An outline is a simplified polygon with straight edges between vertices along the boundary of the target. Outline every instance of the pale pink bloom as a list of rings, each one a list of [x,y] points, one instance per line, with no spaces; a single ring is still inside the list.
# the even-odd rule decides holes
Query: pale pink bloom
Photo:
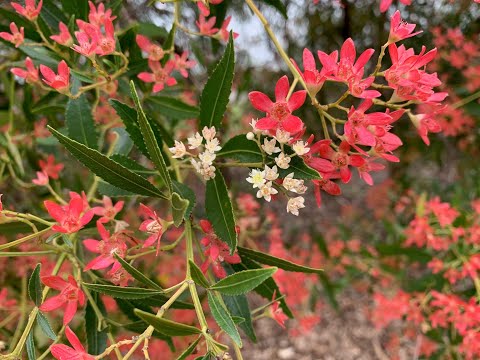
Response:
[[[47,174],[43,171],[37,171],[37,178],[33,179],[32,182],[33,183],[39,186],[44,186],[48,184],[49,182],[49,178]]]
[[[161,60],[164,56],[164,50],[158,45],[151,42],[146,36],[140,35],[136,35],[136,41],[141,50],[148,54],[148,55],[149,60],[157,61]]]
[[[26,82],[31,84],[35,83],[39,81],[39,73],[38,68],[36,68],[31,58],[27,57],[25,60],[25,64],[26,70],[21,68],[12,68],[11,71],[13,74],[21,78],[25,79]]]
[[[12,7],[16,10],[17,13],[25,17],[29,20],[32,21],[36,20],[41,10],[43,4],[43,0],[40,0],[37,6],[35,6],[35,0],[25,0],[25,7],[17,3],[13,2],[11,2]]]
[[[89,20],[90,23],[94,25],[99,27],[105,24],[106,21],[110,21],[110,22],[116,19],[116,16],[112,16],[112,10],[108,8],[106,12],[105,9],[105,5],[102,3],[99,4],[97,9],[92,1],[89,1],[89,5],[90,11],[88,16]]]
[[[15,23],[11,21],[10,25],[10,29],[11,33],[5,32],[0,32],[0,38],[1,38],[15,45],[16,48],[23,44],[24,40],[24,28],[22,27],[19,29]]]
[[[54,35],[50,36],[51,39],[60,44],[64,46],[70,47],[73,43],[73,39],[71,35],[67,26],[62,22],[59,23],[59,28],[60,32],[58,35]]]

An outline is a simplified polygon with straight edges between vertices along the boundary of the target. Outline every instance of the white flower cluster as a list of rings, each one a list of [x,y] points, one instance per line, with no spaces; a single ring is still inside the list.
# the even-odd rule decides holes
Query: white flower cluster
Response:
[[[187,139],[188,143],[188,149],[192,150],[201,148],[203,145],[203,150],[198,155],[198,160],[191,158],[191,163],[197,172],[202,176],[205,181],[215,177],[215,168],[212,164],[216,157],[216,153],[221,149],[219,140],[216,137],[216,131],[214,127],[209,128],[205,126],[203,129],[201,134],[197,132]],[[175,146],[169,149],[173,155],[172,158],[182,158],[186,155],[194,156],[188,152],[185,145],[179,141],[175,141]]]
[[[246,180],[251,183],[254,189],[258,189],[256,194],[257,198],[263,198],[270,203],[272,195],[278,194],[278,190],[274,187],[282,187],[287,191],[300,195],[305,194],[307,188],[304,184],[304,180],[294,178],[294,173],[292,172],[285,177],[281,185],[274,185],[274,181],[279,179],[278,168],[285,169],[289,169],[292,156],[283,152],[284,144],[292,142],[292,138],[289,133],[279,129],[272,138],[264,137],[263,144],[259,144],[264,152],[269,155],[278,154],[274,159],[276,165],[270,167],[266,164],[263,170],[259,169],[252,169]],[[287,203],[287,212],[297,216],[299,215],[299,209],[305,208],[303,196],[290,197]],[[308,144],[299,140],[290,145],[297,156],[306,155],[309,151]],[[254,131],[247,134],[247,139],[258,141],[255,134],[260,134],[263,132],[255,128],[256,120],[252,119],[251,125]],[[280,146],[277,146],[277,141]]]

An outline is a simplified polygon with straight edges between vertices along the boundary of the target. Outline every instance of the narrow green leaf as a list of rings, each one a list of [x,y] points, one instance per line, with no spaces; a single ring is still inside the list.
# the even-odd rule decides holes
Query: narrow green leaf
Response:
[[[184,360],[190,355],[194,352],[198,344],[202,337],[203,336],[200,336],[187,348],[182,352],[179,357],[176,358],[176,360]]]
[[[98,331],[98,318],[96,314],[90,301],[88,301],[85,312],[85,324],[87,337],[88,353],[92,355],[97,355],[102,353],[106,349],[107,343],[107,335],[106,331]],[[105,310],[103,302],[102,302],[98,293],[94,293],[92,296],[96,304],[102,313],[105,315]]]
[[[245,135],[238,135],[228,140],[222,148],[217,154],[217,157],[222,157],[231,158],[239,161],[243,163],[248,162],[262,162],[263,160],[262,154],[256,142],[247,139]]]
[[[123,287],[112,285],[95,284],[87,283],[83,283],[83,287],[84,286],[90,290],[116,298],[125,299],[141,299],[163,294],[163,292],[158,290],[154,290],[142,288],[132,287]]]
[[[252,260],[253,260],[265,265],[275,266],[286,271],[292,272],[311,273],[323,273],[323,269],[317,269],[296,264],[292,262],[279,258],[257,251],[250,249],[242,247],[238,247],[238,252],[241,257],[247,257]]]
[[[182,198],[178,193],[174,192],[172,195],[171,203],[172,207],[172,214],[174,225],[177,227],[179,227],[183,221],[184,218],[189,206],[189,200],[185,199]]]
[[[91,148],[97,148],[98,144],[98,135],[96,131],[92,114],[92,109],[84,93],[83,95],[76,99],[70,99],[67,104],[65,112],[65,120],[68,131],[69,138],[73,139]]]
[[[226,47],[224,55],[213,71],[204,88],[201,96],[199,120],[200,120],[200,128],[213,126],[218,129],[221,125],[221,121],[226,110],[231,90],[234,74],[234,62],[235,64],[233,37],[231,33]]]
[[[169,97],[163,96],[152,96],[147,99],[147,101],[151,106],[155,110],[160,114],[171,118],[180,120],[197,118],[199,115],[199,109],[196,107],[187,104],[180,100],[176,98]]]
[[[208,281],[201,270],[193,261],[189,260],[189,265],[192,279],[196,284],[201,286],[206,289],[210,287],[210,285]]]
[[[34,341],[33,330],[30,330],[26,340],[26,345],[28,360],[36,360],[36,356],[35,345]]]
[[[216,234],[218,235],[221,240],[225,241],[230,248],[231,255],[234,253],[237,245],[237,234],[235,230],[235,220],[232,205],[224,179],[220,171],[216,171],[216,176],[212,179],[208,180],[206,185],[205,206],[207,218],[211,222]]]
[[[158,317],[155,315],[135,308],[134,312],[136,315],[148,324],[152,326],[159,332],[165,335],[170,336],[186,336],[199,334],[203,332],[198,328]]]
[[[40,263],[36,265],[36,266],[28,281],[28,291],[30,299],[34,302],[36,306],[40,306],[42,302],[42,287],[40,279],[40,275],[41,265]]]
[[[67,149],[74,156],[83,164],[98,176],[107,182],[122,189],[145,196],[157,197],[165,199],[168,198],[147,180],[107,157],[96,150],[89,148],[82,144],[63,135],[48,125],[49,129],[52,133]]]
[[[242,342],[239,334],[235,324],[231,316],[221,303],[215,296],[212,292],[208,292],[208,303],[213,317],[221,329],[227,333],[236,344],[240,347],[242,347]]]
[[[191,188],[184,184],[174,180],[172,180],[172,183],[174,191],[179,194],[182,198],[188,200],[189,202],[187,209],[185,211],[184,215],[184,219],[188,219],[196,203],[196,198],[195,193]]]
[[[222,279],[209,288],[212,290],[216,290],[226,295],[237,295],[244,294],[252,290],[269,278],[275,273],[277,269],[276,267],[248,270],[237,272]]]
[[[57,336],[53,330],[48,320],[43,313],[39,311],[37,315],[37,321],[44,334],[48,337],[53,340],[56,340]]]
[[[114,254],[114,255],[116,259],[129,274],[135,279],[143,284],[151,287],[157,290],[162,291],[164,290],[157,284],[152,280],[150,279],[141,272],[135,268],[122,258],[116,254]]]
[[[167,187],[169,195],[171,195],[173,191],[172,181],[168,172],[166,164],[160,149],[160,146],[156,139],[150,123],[147,118],[142,108],[133,80],[130,83],[131,94],[136,105],[138,116],[138,123],[149,154],[152,161],[155,165],[164,183]]]

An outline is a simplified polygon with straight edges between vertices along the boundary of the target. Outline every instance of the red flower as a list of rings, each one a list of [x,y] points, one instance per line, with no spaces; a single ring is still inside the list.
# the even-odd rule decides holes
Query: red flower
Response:
[[[231,20],[231,16],[228,16],[224,21],[222,24],[220,31],[219,30],[220,37],[223,41],[227,42],[229,38],[230,31],[228,30],[227,29],[229,25]],[[234,39],[235,39],[240,35],[237,33],[233,32],[232,34]]]
[[[107,196],[103,196],[103,207],[100,206],[92,208],[93,213],[102,217],[98,221],[105,223],[114,220],[115,216],[122,210],[124,205],[124,201],[118,201],[114,206],[111,199]]]
[[[293,59],[291,59],[293,63],[304,80],[310,93],[315,94],[321,89],[324,83],[327,79],[327,75],[330,75],[328,68],[324,66],[321,71],[317,70],[314,56],[306,47],[303,52],[303,63],[304,71],[302,72],[299,67]]]
[[[38,70],[35,66],[31,58],[27,57],[25,60],[25,64],[26,70],[21,68],[12,68],[11,71],[13,74],[21,78],[25,79],[26,82],[31,84],[36,82],[39,81],[39,74]]]
[[[72,45],[73,44],[73,40],[68,28],[63,22],[59,22],[59,28],[60,32],[58,35],[54,35],[50,36],[51,39],[60,44],[68,47]]]
[[[373,171],[380,171],[384,169],[385,169],[385,165],[378,163],[377,163],[372,160],[366,160],[364,164],[358,167],[357,168],[360,178],[364,180],[367,184],[371,186],[373,185],[373,181],[372,177],[369,173]]]
[[[321,205],[321,189],[331,195],[336,196],[341,194],[341,190],[338,184],[337,184],[330,179],[335,178],[335,173],[321,173],[322,178],[319,180],[311,180],[314,185],[314,190],[317,206],[320,207]]]
[[[43,171],[50,177],[54,179],[58,179],[59,177],[59,172],[63,170],[64,166],[64,164],[60,163],[56,164],[55,162],[55,158],[53,154],[51,154],[47,157],[47,161],[43,160],[39,160],[39,165],[42,171]]]
[[[143,248],[151,246],[157,242],[157,250],[156,255],[158,255],[160,247],[160,241],[164,231],[163,220],[158,216],[156,212],[151,209],[143,204],[140,204],[140,209],[150,218],[142,222],[138,230],[146,232],[151,235],[146,239],[144,243]]]
[[[12,7],[15,9],[17,13],[25,17],[29,20],[32,21],[36,20],[41,10],[43,2],[43,0],[40,0],[36,8],[35,5],[35,0],[25,0],[25,7],[17,3],[13,2],[11,2]]]
[[[154,44],[146,37],[142,35],[136,35],[136,41],[141,50],[147,53],[148,55],[149,60],[157,61],[161,60],[164,56],[164,51],[159,45],[155,44]]]
[[[65,334],[69,342],[74,348],[61,344],[52,345],[51,350],[52,355],[58,360],[93,360],[96,358],[93,356],[88,354],[76,335],[68,326],[65,329]]]
[[[330,146],[332,140],[322,140],[319,150],[320,155],[325,158],[330,160],[336,169],[339,170],[342,182],[347,183],[351,180],[351,172],[348,165],[351,165],[357,167],[362,166],[366,161],[359,155],[354,154],[349,156],[350,146],[347,141],[342,141],[339,148],[337,152],[333,150]]]
[[[187,70],[193,68],[196,64],[196,62],[192,60],[187,60],[188,56],[188,51],[184,51],[181,56],[177,54],[175,54],[175,67],[185,79],[186,78],[188,77],[188,73]]]
[[[68,66],[63,59],[58,66],[58,75],[53,70],[48,67],[44,65],[40,65],[40,71],[44,77],[43,81],[48,85],[60,92],[68,92],[70,84],[70,70]]]
[[[53,311],[65,305],[65,311],[63,319],[63,325],[67,325],[74,317],[77,311],[78,305],[83,306],[85,303],[85,295],[81,290],[73,277],[70,274],[67,282],[59,276],[45,276],[41,278],[42,282],[47,286],[53,289],[60,291],[60,294],[52,297],[43,302],[39,308],[41,311],[48,312]]]
[[[112,11],[113,10],[109,9],[105,12],[105,5],[102,3],[99,4],[97,9],[95,6],[93,2],[89,0],[89,5],[90,11],[88,16],[89,20],[90,23],[94,25],[99,27],[105,24],[105,22],[112,21],[116,19],[116,16],[112,16]]]
[[[278,300],[274,302],[276,294],[276,290],[275,289],[272,299],[273,303],[270,307],[270,317],[276,321],[281,327],[285,329],[285,322],[288,318],[288,316],[284,314],[283,310],[280,306],[280,302]]]
[[[214,28],[214,26],[216,21],[216,17],[212,17],[207,20],[209,21],[206,21],[205,16],[201,14],[200,15],[199,20],[196,21],[196,24],[199,29],[199,32],[203,35],[210,36],[216,34],[219,30],[218,28]]]
[[[441,126],[434,117],[434,114],[423,114],[411,115],[409,114],[410,118],[417,129],[418,133],[426,145],[430,145],[430,141],[428,138],[428,133],[438,133],[442,131],[442,127]]]
[[[302,120],[291,113],[302,106],[306,98],[307,90],[295,91],[288,100],[286,100],[290,85],[287,76],[283,76],[278,81],[275,88],[275,103],[271,101],[269,97],[263,93],[258,91],[253,91],[248,94],[249,98],[254,108],[258,110],[266,112],[266,116],[260,119],[256,124],[256,128],[260,130],[268,130],[274,133],[277,129],[281,129],[293,134],[301,131],[304,125]]]
[[[13,22],[11,23],[10,24],[10,29],[11,33],[5,32],[0,32],[0,38],[4,39],[5,40],[14,44],[16,48],[23,44],[24,40],[24,28],[22,27],[19,29],[16,24]]]
[[[98,33],[100,32],[100,29],[93,25],[89,23],[85,22],[81,20],[77,20],[77,24],[81,30],[75,32],[75,36],[77,40],[78,44],[74,44],[72,48],[75,51],[88,58],[96,56],[99,39]]]
[[[393,0],[381,0],[380,5],[380,10],[382,13],[387,11],[388,9],[391,5]],[[400,0],[400,2],[406,5],[410,5],[411,4],[411,0]]]
[[[85,212],[84,201],[79,195],[71,198],[69,204],[63,206],[48,200],[44,202],[44,204],[51,217],[59,223],[55,225],[51,229],[61,233],[74,233],[78,231],[91,221],[94,214],[91,210]]]
[[[407,38],[412,37],[422,32],[423,31],[419,31],[414,33],[413,32],[417,24],[410,24],[406,22],[402,21],[400,11],[397,10],[391,18],[390,31],[388,42],[390,44]]]
[[[104,20],[104,34],[98,28],[97,37],[97,41],[98,45],[96,50],[96,54],[102,56],[112,54],[115,50],[116,44],[114,32],[114,26],[111,20]]]
[[[153,73],[144,72],[138,73],[138,78],[143,81],[148,83],[153,82],[154,84],[153,88],[153,92],[158,92],[164,89],[165,85],[172,86],[176,84],[177,82],[175,78],[171,76],[171,72],[175,69],[175,63],[173,60],[169,60],[164,67],[157,61],[148,60],[149,66]]]
[[[83,241],[84,246],[90,251],[94,253],[101,254],[91,261],[85,266],[84,271],[87,271],[91,269],[96,270],[107,268],[113,264],[112,271],[116,271],[122,265],[114,258],[114,253],[123,258],[126,254],[127,246],[123,240],[120,233],[116,233],[112,235],[108,232],[100,221],[97,221],[97,228],[102,240],[100,241],[93,239],[87,239]]]

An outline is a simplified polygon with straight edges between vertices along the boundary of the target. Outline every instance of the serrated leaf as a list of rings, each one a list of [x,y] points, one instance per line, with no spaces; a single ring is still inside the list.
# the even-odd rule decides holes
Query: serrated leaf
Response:
[[[215,296],[213,293],[209,292],[207,293],[208,299],[208,303],[213,317],[221,329],[227,333],[236,344],[240,347],[242,347],[242,342],[239,334],[235,324],[231,316],[221,303]]]
[[[65,120],[69,138],[73,139],[91,148],[97,148],[98,144],[98,135],[96,131],[92,114],[92,109],[84,93],[78,99],[70,99],[67,104],[65,112]]]
[[[184,360],[190,355],[194,352],[198,344],[202,337],[200,335],[194,342],[190,344],[190,346],[184,350],[180,356],[175,359],[177,360]]]
[[[185,219],[185,214],[189,206],[189,200],[183,199],[178,193],[174,192],[172,195],[171,203],[172,207],[172,213],[173,221],[175,226],[178,227],[182,224],[184,217]]]
[[[254,289],[274,274],[277,270],[276,266],[271,268],[246,270],[244,271],[237,272],[222,279],[209,288],[212,290],[216,290],[226,295],[237,295],[244,294]]]
[[[88,353],[92,355],[97,355],[102,353],[106,349],[107,343],[107,334],[105,330],[101,331],[98,330],[98,318],[89,299],[86,307],[85,314],[85,325],[87,337]],[[93,299],[101,312],[105,315],[105,310],[103,302],[102,302],[98,293],[92,294]]]
[[[206,216],[211,223],[218,237],[225,242],[226,242],[230,249],[230,253],[234,254],[237,244],[237,234],[235,230],[235,220],[232,205],[224,179],[220,171],[216,171],[216,174],[214,178],[207,181],[206,188],[205,202]]]
[[[114,254],[114,255],[116,259],[129,274],[135,279],[143,284],[151,287],[159,291],[163,291],[163,289],[157,284],[152,280],[150,279],[141,272],[135,268],[122,258],[116,254]]]
[[[142,177],[132,172],[123,166],[107,157],[96,150],[89,148],[82,144],[63,135],[48,125],[48,128],[52,133],[67,149],[74,156],[83,164],[98,176],[107,182],[122,189],[142,195],[167,199],[167,197],[162,193],[152,184]]]
[[[134,312],[136,315],[148,324],[152,326],[159,332],[165,335],[170,336],[186,336],[199,334],[203,332],[198,328],[158,317],[155,315],[135,308]]]
[[[250,162],[262,162],[263,160],[262,154],[256,142],[247,139],[245,135],[237,135],[227,141],[220,151],[217,153],[217,157],[222,157],[231,158],[239,161],[243,163]]]
[[[323,273],[323,269],[317,269],[296,264],[292,262],[257,251],[250,249],[242,247],[238,247],[238,253],[242,258],[247,257],[250,259],[258,262],[265,265],[275,266],[286,271],[293,272],[310,273],[314,273],[318,274]]]
[[[151,297],[157,295],[162,295],[163,291],[142,288],[132,287],[123,287],[112,285],[95,284],[87,283],[83,283],[83,287],[84,286],[90,290],[116,298],[125,299],[141,299]]]
[[[184,184],[174,180],[172,180],[172,183],[174,191],[179,194],[182,198],[188,200],[189,202],[184,214],[184,219],[188,219],[196,203],[196,197],[194,192],[191,188]]]
[[[36,306],[40,306],[42,302],[42,287],[40,279],[40,275],[41,265],[40,263],[36,265],[36,266],[28,281],[28,291],[30,299],[34,302]]]
[[[44,334],[52,340],[56,340],[57,336],[53,330],[48,320],[43,313],[39,311],[37,315],[37,321]]]
[[[234,74],[234,65],[235,61],[234,52],[233,37],[230,32],[229,40],[226,47],[224,55],[213,71],[202,92],[200,104],[200,112],[199,116],[200,124],[200,128],[213,126],[218,129],[221,125],[221,121],[226,110],[231,90]]]
[[[161,145],[158,143],[151,126],[143,110],[133,81],[131,81],[130,84],[131,94],[136,105],[138,116],[138,123],[149,154],[150,154],[150,158],[159,172],[162,179],[168,190],[169,196],[172,194],[173,190],[172,182],[164,159],[160,147]]]
[[[30,330],[26,340],[26,345],[28,360],[36,360],[35,343],[34,344],[33,330]]]
[[[151,106],[154,109],[160,114],[177,120],[192,119],[199,117],[199,109],[196,107],[187,104],[180,100],[176,98],[169,97],[163,96],[152,96],[147,99],[147,101]]]
[[[192,279],[196,284],[201,286],[204,288],[209,288],[210,286],[209,282],[208,281],[201,270],[193,261],[189,260],[190,276],[191,274]]]

